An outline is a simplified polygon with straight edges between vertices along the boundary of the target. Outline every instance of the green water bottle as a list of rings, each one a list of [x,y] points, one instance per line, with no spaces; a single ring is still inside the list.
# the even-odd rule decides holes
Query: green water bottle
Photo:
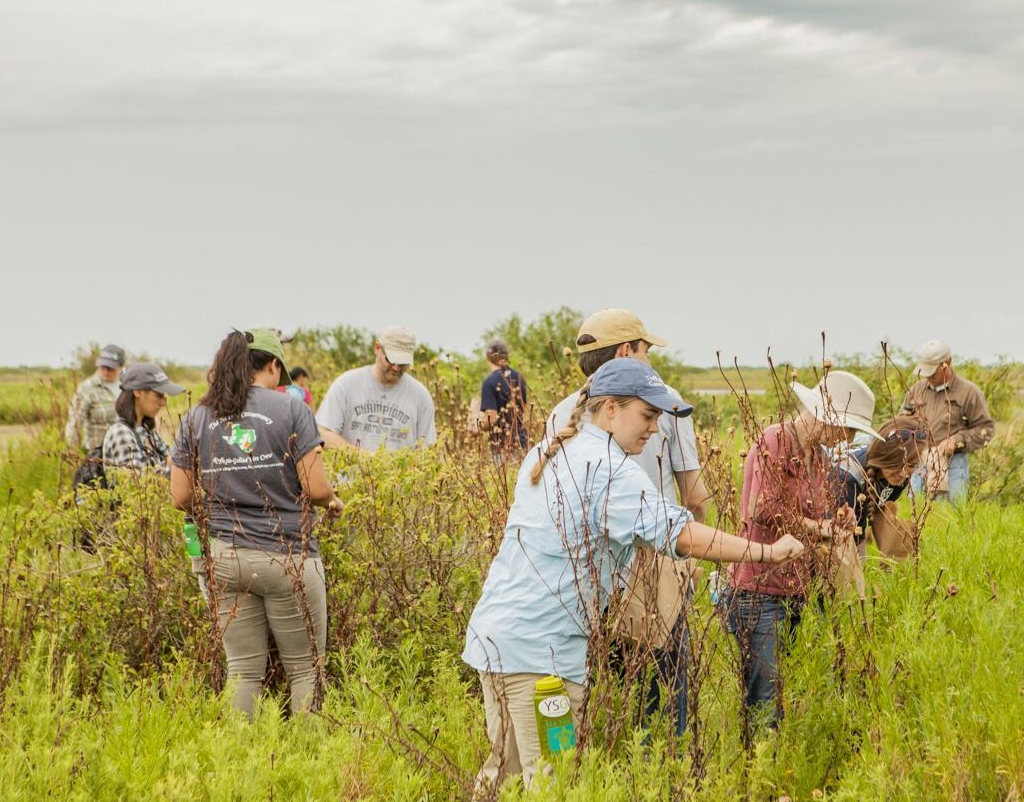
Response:
[[[185,549],[188,556],[194,558],[202,556],[202,544],[199,535],[198,529],[195,523],[191,521],[187,521],[183,527],[183,533],[185,544]]]
[[[534,702],[540,743],[542,754],[547,757],[558,754],[575,746],[576,742],[570,699],[561,677],[549,676],[536,681]]]

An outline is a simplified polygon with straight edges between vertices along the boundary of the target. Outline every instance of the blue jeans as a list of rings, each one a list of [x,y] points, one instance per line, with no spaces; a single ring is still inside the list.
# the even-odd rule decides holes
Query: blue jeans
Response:
[[[935,494],[935,498],[958,503],[966,498],[968,488],[969,472],[969,464],[966,452],[958,452],[951,455],[948,466],[947,481],[949,490]],[[919,494],[923,495],[925,491],[926,474],[923,464],[915,471],[910,480],[911,488],[915,495]]]
[[[747,708],[766,711],[774,725],[783,716],[779,690],[778,659],[780,652],[780,630],[784,629],[783,637],[788,638],[800,622],[804,601],[800,597],[778,596],[732,589],[725,596],[728,628],[738,641],[742,663],[746,693],[745,704]]]

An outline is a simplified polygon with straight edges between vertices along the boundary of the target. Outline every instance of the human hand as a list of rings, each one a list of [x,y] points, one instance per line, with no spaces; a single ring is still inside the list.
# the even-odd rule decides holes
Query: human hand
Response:
[[[792,559],[801,555],[805,549],[804,544],[792,535],[784,534],[776,541],[767,547],[764,561],[776,564]]]
[[[327,504],[326,509],[327,517],[332,520],[338,519],[343,511],[343,503],[336,496]]]
[[[856,526],[856,518],[851,507],[845,506],[837,512],[833,518],[822,520],[819,532],[821,541],[840,541],[852,535]]]
[[[943,440],[935,447],[942,456],[947,457],[951,456],[955,452],[957,444],[957,436],[951,435]]]

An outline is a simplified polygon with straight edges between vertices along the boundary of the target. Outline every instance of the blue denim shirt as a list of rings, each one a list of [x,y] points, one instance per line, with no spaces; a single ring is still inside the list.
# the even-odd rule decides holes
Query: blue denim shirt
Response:
[[[582,684],[586,680],[587,641],[593,622],[599,620],[619,576],[631,563],[636,538],[675,558],[675,537],[693,515],[683,508],[666,502],[643,470],[600,428],[586,422],[579,433],[546,465],[540,483],[532,485],[529,478],[537,458],[537,450],[528,454],[520,470],[502,544],[491,566],[480,599],[469,621],[463,660],[475,669],[501,673],[551,673]]]

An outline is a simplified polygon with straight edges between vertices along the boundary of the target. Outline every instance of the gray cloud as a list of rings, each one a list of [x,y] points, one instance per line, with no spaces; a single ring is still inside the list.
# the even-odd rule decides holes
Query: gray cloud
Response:
[[[1010,2],[656,2],[652,0],[473,0],[329,2],[91,0],[86,3],[0,0],[0,214],[6,225],[0,256],[10,290],[45,305],[53,328],[47,339],[16,336],[37,323],[42,306],[16,305],[0,321],[1,362],[54,361],[86,338],[121,340],[155,354],[202,361],[228,325],[410,322],[426,341],[467,350],[496,317],[515,311],[527,317],[559,305],[633,307],[691,361],[707,365],[717,349],[759,362],[769,344],[777,355],[800,359],[814,354],[823,328],[836,351],[868,350],[884,333],[907,349],[934,335],[970,356],[1024,351],[1020,320],[1011,302],[1020,295],[1017,176],[1024,165],[1020,95],[1024,19]],[[188,311],[186,330],[154,325],[151,308],[95,319],[110,290],[129,279],[159,288],[161,311],[169,321]],[[304,304],[284,311],[268,291],[284,275]],[[503,277],[501,310],[480,275]],[[224,305],[245,281],[245,310]]]
[[[610,121],[724,113],[736,116],[728,122],[762,125],[795,114],[824,113],[851,117],[897,110],[907,113],[968,98],[996,120],[1021,66],[1020,25],[1010,3],[866,4],[771,3],[675,3],[629,0],[547,3],[507,0],[482,5],[461,0],[424,4],[415,0],[384,0],[371,4],[340,4],[316,0],[288,4],[186,0],[167,5],[95,1],[69,9],[57,0],[37,0],[25,8],[0,13],[0,112],[9,124],[28,119],[68,120],[87,115],[96,104],[140,120],[149,108],[181,107],[207,95],[253,94],[266,99],[270,116],[299,93],[317,98],[370,98],[404,104],[533,109],[551,121],[599,108]]]

